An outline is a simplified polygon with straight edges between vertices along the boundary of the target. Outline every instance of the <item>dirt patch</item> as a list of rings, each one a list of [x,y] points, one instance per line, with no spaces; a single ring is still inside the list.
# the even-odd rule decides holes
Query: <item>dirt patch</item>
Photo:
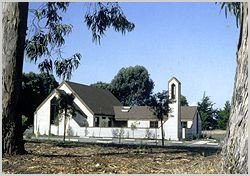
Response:
[[[37,143],[29,141],[25,143],[25,148],[29,153],[24,155],[8,156],[4,156],[2,160],[2,169],[4,174],[59,174],[99,174],[103,173],[110,174],[183,174],[187,173],[214,174],[218,174],[218,165],[220,158],[218,152],[203,150],[159,148],[150,148],[141,146],[135,147],[108,146],[102,145],[80,144],[82,143],[68,144],[62,144],[57,142],[51,143]]]

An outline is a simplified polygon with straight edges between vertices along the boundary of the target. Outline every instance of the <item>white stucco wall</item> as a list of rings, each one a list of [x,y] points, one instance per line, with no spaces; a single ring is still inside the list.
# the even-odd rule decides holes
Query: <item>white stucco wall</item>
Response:
[[[38,133],[42,135],[47,135],[49,134],[50,118],[50,102],[52,98],[57,94],[55,93],[53,94],[52,94],[50,98],[41,106],[35,114],[34,117],[35,117],[34,122],[34,134],[38,129]]]
[[[69,118],[69,120],[67,120],[66,127],[66,136],[68,136],[69,134],[68,135],[68,130],[69,124],[71,129],[72,129],[71,133],[72,132],[70,135],[73,136],[79,136],[80,127],[79,126],[72,118]],[[62,120],[59,124],[59,126],[55,125],[51,125],[51,134],[63,136],[64,130],[64,121]]]
[[[68,94],[72,93],[72,92],[68,87],[66,84],[62,84],[58,89],[63,90]]]
[[[161,136],[160,129],[156,129],[150,128],[151,129],[143,128],[138,128],[134,130],[133,130],[130,128],[119,128],[111,127],[113,128],[105,127],[101,127],[103,128],[97,127],[86,127],[88,128],[83,127],[79,130],[78,135],[79,133],[81,137],[104,137],[109,138],[118,137],[116,136],[117,134],[118,136],[122,129],[124,132],[122,136],[122,138],[144,138],[148,137],[152,139],[161,139]]]
[[[176,91],[175,94],[175,101],[168,105],[171,109],[171,111],[169,114],[169,118],[163,125],[165,133],[165,138],[168,139],[174,140],[178,140],[181,138],[182,134],[181,126],[180,113],[180,101],[181,89],[181,85],[174,79],[173,79],[169,82],[168,86],[169,94],[169,98],[172,99],[172,84],[176,85],[175,86]]]
[[[56,93],[53,93],[47,100],[37,111],[34,115],[34,134],[38,129],[38,133],[41,135],[47,135],[49,134],[50,120],[50,106],[51,100],[55,95],[56,97]],[[91,126],[93,126],[93,114],[82,104],[80,100],[76,97],[74,100],[74,101],[82,110],[87,116],[88,125]],[[51,126],[51,133],[56,134],[54,135],[60,134],[58,135],[63,135],[64,125],[64,119],[63,117],[59,123],[59,127],[52,125]],[[80,129],[79,125],[72,119],[68,122],[66,123],[70,123],[71,127],[77,131],[81,130]],[[62,84],[59,89],[63,90],[67,93],[72,93],[68,87],[64,84]]]
[[[94,125],[93,123],[94,119],[93,121],[94,116],[93,115],[87,107],[76,97],[74,100],[74,101],[78,106],[87,116],[88,125],[89,127],[93,127]],[[65,92],[70,94],[71,93],[72,93],[68,87],[66,87],[68,86],[64,84],[58,89],[64,90]]]
[[[187,128],[191,128],[193,123],[192,121],[187,121]]]
[[[193,121],[187,121],[187,126],[186,135],[185,133],[186,138],[189,137],[197,137],[197,133],[199,137],[200,135],[201,137],[201,125],[202,125],[200,117],[198,112],[197,110],[193,119]],[[197,117],[198,119],[198,134],[197,131]]]
[[[150,121],[144,120],[145,121],[141,120],[139,121],[137,120],[128,120],[128,128],[130,128],[132,124],[136,124],[134,125],[138,128],[149,128],[150,126]]]

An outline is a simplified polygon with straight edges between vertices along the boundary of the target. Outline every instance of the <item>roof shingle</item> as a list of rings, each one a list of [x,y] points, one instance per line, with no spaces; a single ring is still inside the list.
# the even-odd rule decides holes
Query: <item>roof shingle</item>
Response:
[[[77,83],[66,81],[65,81],[77,95],[81,98],[83,102],[85,102],[88,107],[95,113],[93,114],[111,115],[115,115],[113,108],[113,106],[121,106],[121,104],[117,98],[110,92],[107,90],[102,89]]]
[[[153,114],[153,110],[150,107],[146,106],[132,106],[128,112],[122,112],[123,106],[114,106],[115,118],[117,121],[122,120],[157,120],[157,117]],[[193,118],[197,109],[197,106],[181,106],[181,120],[185,119],[186,120],[193,120]],[[167,117],[164,118],[167,119]]]
[[[189,120],[193,120],[193,118],[195,114],[195,111],[196,113],[198,107],[196,106],[181,106],[181,117],[182,121],[184,119]]]
[[[117,121],[122,120],[157,120],[157,117],[153,114],[153,110],[148,106],[131,106],[130,110],[127,112],[122,112],[123,106],[114,106],[115,118]]]

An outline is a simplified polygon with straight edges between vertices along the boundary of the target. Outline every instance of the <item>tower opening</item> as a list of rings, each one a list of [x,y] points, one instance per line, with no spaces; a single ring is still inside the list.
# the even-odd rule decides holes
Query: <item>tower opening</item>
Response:
[[[171,98],[174,99],[176,98],[176,88],[175,84],[172,84],[171,87],[171,91],[172,89],[171,94]]]

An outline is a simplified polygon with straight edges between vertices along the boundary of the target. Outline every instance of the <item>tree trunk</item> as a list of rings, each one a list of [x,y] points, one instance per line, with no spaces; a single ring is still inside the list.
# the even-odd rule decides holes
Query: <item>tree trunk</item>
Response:
[[[162,146],[164,146],[164,136],[163,125],[162,118],[161,120],[161,126],[162,140]]]
[[[66,118],[67,112],[67,108],[65,108],[65,112],[64,121],[64,129],[63,142],[65,143],[66,129]]]
[[[229,123],[227,129],[227,131],[222,150],[221,173],[241,173],[248,174],[248,2],[243,2],[241,8],[241,21],[240,34],[238,43],[237,60],[237,65],[235,78],[234,89],[232,100],[232,106],[230,114]]]
[[[16,154],[24,152],[24,146],[22,130],[21,116],[17,112],[17,104],[20,93],[21,88],[23,60],[25,40],[27,25],[28,3],[18,3],[6,2],[1,4],[3,5],[2,12],[3,17],[2,20],[2,31],[3,36],[2,55],[2,112],[2,150],[3,154]]]

